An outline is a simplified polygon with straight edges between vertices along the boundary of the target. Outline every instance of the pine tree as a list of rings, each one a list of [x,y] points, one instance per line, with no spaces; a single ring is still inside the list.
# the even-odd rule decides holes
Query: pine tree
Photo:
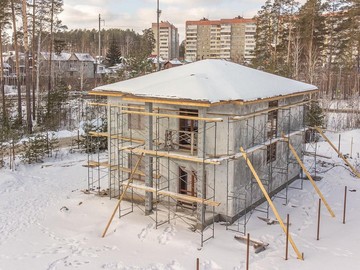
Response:
[[[344,0],[341,7],[341,13],[342,17],[339,21],[336,30],[338,34],[338,38],[339,44],[337,49],[335,52],[336,58],[338,61],[338,69],[342,69],[341,73],[349,76],[354,83],[353,84],[352,91],[360,94],[359,78],[360,64],[360,2],[357,0]],[[343,96],[346,96],[345,92]]]
[[[323,59],[323,53],[325,38],[326,31],[325,26],[325,19],[323,15],[324,7],[321,2],[321,0],[307,0],[307,2],[301,7],[299,11],[298,22],[298,32],[300,37],[300,41],[303,48],[300,59],[303,64],[302,70],[303,76],[306,81],[310,83],[314,83],[316,72],[316,68],[320,66]]]
[[[271,0],[267,0],[258,12],[256,19],[256,36],[255,34],[256,44],[254,54],[255,58],[252,61],[252,65],[256,68],[274,73],[274,69],[272,53],[272,43],[274,39],[272,20],[271,18],[272,6]]]
[[[322,109],[320,106],[318,101],[310,102],[310,106],[306,112],[305,120],[305,124],[310,127],[318,127],[323,128],[324,126],[324,114]],[[309,129],[306,133],[306,142],[316,141],[316,131],[313,129]]]
[[[2,121],[3,127],[9,127],[8,118],[6,108],[5,87],[4,70],[3,65],[4,67],[3,56],[2,58],[3,52],[3,36],[5,33],[5,31],[10,24],[10,19],[9,2],[8,0],[4,0],[0,2],[0,84],[2,99]]]
[[[108,50],[106,54],[106,60],[107,66],[114,66],[121,63],[121,51],[119,48],[117,41],[113,38],[111,42]]]

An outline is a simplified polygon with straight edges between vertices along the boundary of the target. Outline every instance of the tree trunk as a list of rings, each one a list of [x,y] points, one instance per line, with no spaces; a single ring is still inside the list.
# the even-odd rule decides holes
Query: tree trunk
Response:
[[[25,60],[26,84],[26,110],[27,126],[27,130],[30,135],[32,132],[32,121],[31,104],[30,83],[30,78],[29,57],[29,52],[28,31],[28,27],[27,22],[28,24],[27,15],[27,4],[26,0],[22,0],[22,16],[23,26],[24,38]]]
[[[40,60],[38,56],[37,60],[38,59],[36,67],[36,88],[37,106],[38,110],[40,107],[41,100],[40,87],[40,78],[39,80],[40,72]],[[42,28],[42,25],[41,27],[42,21],[40,21],[40,27],[39,31],[38,40],[37,54],[39,57],[41,48]]]
[[[2,29],[0,25],[0,66],[1,64],[0,72],[1,84],[2,102],[3,119],[3,123],[4,127],[7,127],[8,125],[6,109],[5,93],[5,89],[4,73],[3,75],[4,64],[2,55],[3,51],[2,42]]]
[[[36,98],[35,94],[36,82],[35,77],[36,79],[35,64],[35,28],[36,18],[35,14],[36,10],[36,0],[33,0],[33,4],[32,21],[32,45],[32,89],[32,105],[33,111],[32,109],[33,115],[33,120],[37,119],[36,118]]]
[[[52,86],[52,61],[53,43],[53,38],[54,40],[53,33],[54,15],[54,0],[52,0],[51,3],[51,11],[50,32],[50,40],[49,59],[49,64],[48,87],[48,96],[47,113],[49,113],[50,107],[49,108],[50,102],[50,94]]]
[[[16,72],[17,87],[18,97],[18,117],[17,122],[20,126],[22,123],[22,104],[21,89],[20,72],[19,59],[18,42],[17,37],[16,18],[15,13],[14,0],[11,0],[12,20],[13,27],[14,41],[15,52]]]

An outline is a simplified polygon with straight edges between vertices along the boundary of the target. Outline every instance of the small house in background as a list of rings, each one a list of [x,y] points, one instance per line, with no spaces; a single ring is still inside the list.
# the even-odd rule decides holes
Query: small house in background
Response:
[[[101,181],[89,177],[89,188],[108,189],[111,198],[118,198],[129,186],[127,199],[144,207],[143,211],[154,218],[157,226],[168,222],[176,217],[186,218],[194,227],[200,229],[203,242],[207,239],[205,227],[217,220],[227,221],[228,225],[266,200],[247,165],[240,148],[244,149],[271,197],[288,186],[293,180],[298,179],[301,169],[290,153],[288,143],[283,139],[282,134],[290,139],[300,158],[303,154],[306,105],[318,91],[315,86],[267,73],[223,60],[208,59],[124,81],[95,88],[92,94],[107,97],[107,113],[108,133],[92,132],[92,136],[108,136],[109,154],[108,161],[91,161],[90,168],[97,169],[104,165],[108,170],[109,181]],[[121,216],[132,210],[120,205]],[[287,200],[287,191],[282,197]],[[270,210],[265,207],[265,212]]]
[[[72,54],[63,52],[59,54],[55,53],[52,53],[51,57],[52,65],[52,72],[57,75],[55,76],[57,77],[59,76],[66,77],[70,76],[71,72],[72,72],[76,71],[70,69],[70,62],[69,62]],[[41,52],[39,56],[38,57],[38,61],[41,77],[48,76],[49,76],[49,69],[50,53],[48,52]]]
[[[164,69],[166,69],[179,66],[183,65],[183,63],[181,62],[176,58],[173,59],[164,63]]]
[[[151,61],[153,69],[156,70],[158,65],[157,62],[158,60],[156,55],[153,55],[149,57],[148,60]],[[160,69],[163,69],[164,63],[166,62],[161,56],[159,57]]]
[[[70,58],[69,61],[69,68],[70,76],[75,74],[71,74],[71,72],[77,72],[77,76],[81,78],[82,77],[86,79],[90,78],[94,78],[95,74],[95,59],[88,53],[73,53]]]

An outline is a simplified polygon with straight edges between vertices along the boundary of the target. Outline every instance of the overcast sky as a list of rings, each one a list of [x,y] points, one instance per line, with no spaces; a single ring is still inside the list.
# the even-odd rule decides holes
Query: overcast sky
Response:
[[[63,22],[70,29],[79,28],[94,29],[98,29],[98,16],[100,13],[105,22],[104,28],[111,28],[132,29],[138,32],[146,28],[151,28],[151,23],[156,22],[156,0],[64,0],[64,10],[60,17]],[[160,10],[162,11],[160,20],[164,21],[168,21],[176,26],[179,30],[180,38],[180,43],[184,38],[185,20],[198,20],[204,17],[214,20],[224,18],[233,18],[239,15],[246,17],[253,17],[266,0],[160,0]]]

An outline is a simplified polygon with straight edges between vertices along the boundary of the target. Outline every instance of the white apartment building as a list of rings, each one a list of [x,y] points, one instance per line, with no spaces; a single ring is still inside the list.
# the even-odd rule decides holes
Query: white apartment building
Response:
[[[159,23],[159,56],[165,60],[169,60],[180,57],[179,56],[179,37],[178,30],[175,26],[168,22],[163,22]],[[157,55],[157,43],[158,45],[157,39],[158,35],[157,34],[157,23],[153,23],[152,26],[152,30],[154,34],[155,40],[155,45],[154,49],[152,53],[153,55]]]
[[[186,37],[185,60],[194,61],[204,59],[223,59],[232,60],[236,62],[250,62],[253,57],[253,51],[255,48],[256,21],[252,19],[235,18],[235,19],[206,20],[192,21],[186,21]]]

